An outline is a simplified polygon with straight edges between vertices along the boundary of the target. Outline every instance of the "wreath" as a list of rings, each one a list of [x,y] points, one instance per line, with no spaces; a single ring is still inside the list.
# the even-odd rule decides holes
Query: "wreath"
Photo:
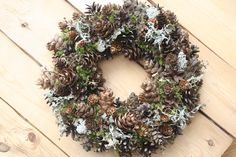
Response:
[[[87,151],[92,149],[98,152],[102,152],[112,148],[117,151],[121,157],[128,157],[132,156],[132,152],[137,151],[145,157],[149,157],[156,149],[164,149],[168,143],[172,143],[176,136],[182,134],[182,131],[190,121],[193,116],[201,107],[199,103],[199,89],[202,84],[202,76],[204,64],[198,58],[198,47],[190,43],[187,32],[182,28],[178,22],[174,13],[165,10],[158,5],[154,6],[149,6],[136,0],[125,0],[123,6],[113,4],[109,4],[102,6],[95,3],[88,5],[86,14],[74,13],[71,20],[64,20],[58,24],[61,32],[57,35],[47,44],[47,48],[53,52],[53,58],[54,68],[50,71],[45,68],[42,73],[39,83],[43,89],[48,89],[46,96],[47,103],[51,106],[56,116],[61,134],[71,135],[74,140],[82,141],[83,148]],[[118,55],[123,55],[132,61],[136,62],[141,65],[149,75],[149,79],[140,86],[144,90],[138,95],[132,92],[125,102],[114,96],[112,90],[104,87],[105,80],[102,75],[102,71],[97,64],[102,61],[111,59]]]

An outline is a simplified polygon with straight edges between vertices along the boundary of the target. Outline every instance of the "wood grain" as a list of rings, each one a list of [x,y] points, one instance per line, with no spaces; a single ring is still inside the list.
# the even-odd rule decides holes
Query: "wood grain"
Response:
[[[234,140],[230,146],[225,152],[222,156],[223,157],[235,157],[236,155],[236,140]]]
[[[118,156],[113,150],[109,153],[99,154],[92,152],[86,153],[80,144],[71,140],[70,138],[62,138],[59,140],[58,130],[55,122],[55,118],[43,99],[43,92],[35,85],[35,81],[40,73],[40,67],[29,58],[1,34],[0,35],[0,42],[1,40],[0,52],[9,52],[7,53],[0,53],[1,68],[0,71],[0,89],[5,89],[0,91],[0,95],[6,100],[19,112],[23,115],[49,138],[63,150],[72,157],[81,156],[88,156],[93,157],[101,156],[105,157],[114,156]],[[202,153],[207,155],[216,157],[221,155],[230,144],[232,140],[228,135],[221,130],[206,118],[200,114],[194,119],[192,124],[184,130],[184,135],[179,137],[174,145],[170,146],[174,148],[166,149],[165,154],[170,154],[167,156],[174,156],[178,157],[187,156],[191,156],[188,154],[194,154],[195,157],[201,157]],[[215,143],[215,147],[205,147],[207,143],[206,139],[212,139]],[[8,62],[10,57],[12,62]],[[131,61],[127,63],[133,64]],[[129,90],[129,87],[124,88]],[[188,143],[187,146],[186,148],[186,142]]]
[[[70,17],[74,11],[71,6],[62,0],[49,0],[51,1],[45,0],[18,0],[10,1],[0,0],[0,29],[4,32],[27,52],[39,61],[44,65],[51,65],[50,59],[50,55],[46,48],[46,43],[50,41],[58,30],[57,26],[58,22],[62,20],[65,17]],[[21,27],[24,23],[28,25],[25,27]]]
[[[138,94],[142,92],[141,85],[144,81],[148,79],[147,73],[146,73],[142,67],[134,62],[129,60],[123,56],[117,56],[111,60],[105,61],[103,61],[100,65],[103,71],[103,75],[106,80],[105,85],[106,87],[110,87],[112,90],[115,96],[120,97],[122,101],[123,100],[127,99],[131,92],[133,92],[138,95]]]
[[[236,52],[235,54],[236,49],[235,45],[236,41],[236,10],[235,8],[236,4],[236,0],[226,0],[222,1],[218,0],[187,0],[189,1],[183,0],[152,0],[157,3],[158,3],[166,8],[175,12],[181,24],[194,34],[198,38],[215,52],[233,67],[236,68]]]
[[[7,104],[0,99],[0,116],[1,114],[0,123],[0,156],[3,157],[42,157],[44,156],[49,157],[65,157],[67,156],[45,137],[39,132],[26,122],[10,108]]]
[[[114,152],[99,154],[93,152],[87,153],[83,150],[79,143],[74,142],[69,138],[62,138],[60,141],[55,120],[55,119],[50,110],[43,99],[43,91],[41,90],[35,85],[36,81],[40,74],[40,67],[0,33],[0,39],[1,43],[0,48],[0,89],[5,89],[0,91],[0,95],[5,99],[18,111],[23,115],[54,142],[71,156],[73,157],[78,156],[117,156]],[[49,2],[32,0],[28,1],[24,0],[16,0],[14,3],[20,4],[21,2],[30,3],[31,7],[33,11],[16,15],[24,18],[30,16],[33,20],[33,16],[27,14],[35,13],[39,17],[30,22],[36,24],[43,23],[43,31],[41,32],[36,29],[31,29],[27,32],[28,36],[35,37],[36,39],[22,37],[18,35],[20,34],[24,35],[24,29],[19,29],[15,32],[14,27],[8,27],[2,25],[17,26],[17,22],[10,23],[6,20],[0,24],[0,28],[13,40],[26,50],[30,54],[46,65],[50,65],[50,53],[45,51],[41,51],[43,46],[42,43],[46,43],[45,39],[49,38],[49,34],[56,31],[51,29],[56,27],[56,22],[48,24],[43,21],[50,21],[51,16],[56,16],[51,20],[60,19],[62,14],[67,14],[67,9],[60,9],[54,6],[60,5],[70,8],[62,1],[57,1],[53,0]],[[194,120],[192,125],[186,129],[183,136],[178,138],[174,145],[172,145],[173,149],[168,149],[164,152],[169,156],[175,156],[179,157],[186,156],[192,156],[196,157],[207,156],[221,156],[223,152],[230,144],[232,139],[226,134],[206,118],[200,114],[194,119]],[[207,104],[210,102],[211,112],[211,116],[214,120],[221,116],[222,112],[231,116],[232,117],[221,118],[220,124],[223,126],[222,120],[227,120],[227,124],[225,127],[232,132],[235,126],[233,122],[235,117],[232,113],[235,109],[232,104],[234,92],[232,87],[235,83],[233,79],[236,73],[223,62],[202,45],[196,41],[196,44],[203,48],[209,60],[214,59],[212,69],[206,73],[211,76],[206,76],[205,79],[209,77],[210,89],[212,90],[204,90],[207,94],[204,98]],[[9,14],[14,10],[24,10],[25,5],[16,5],[11,2],[4,1],[5,7],[0,8],[7,12],[4,17],[8,16],[10,21],[10,19],[14,19],[15,13]],[[210,77],[215,77],[217,73],[223,73],[217,69],[222,66],[228,70],[226,71],[218,83],[217,79],[212,83]],[[223,86],[222,81],[226,80],[229,80],[225,87],[221,91],[224,98],[220,99],[218,88]],[[215,145],[208,148],[206,145],[211,138]],[[120,84],[128,90],[130,88],[120,82]],[[128,68],[131,66],[129,64],[125,70],[129,71],[133,70]],[[52,11],[49,13],[43,11],[46,9]],[[225,106],[221,103],[230,103]],[[68,9],[70,13],[74,9]],[[45,12],[41,16],[40,12]],[[119,65],[112,65],[115,67],[120,66]],[[114,83],[108,85],[112,87]],[[143,78],[143,75],[139,77],[136,78]],[[228,88],[229,84],[233,85]],[[123,91],[120,95],[125,94]],[[121,91],[125,89],[117,89]],[[212,108],[217,109],[212,111]],[[33,49],[38,51],[32,51]],[[121,86],[115,87],[120,88]]]

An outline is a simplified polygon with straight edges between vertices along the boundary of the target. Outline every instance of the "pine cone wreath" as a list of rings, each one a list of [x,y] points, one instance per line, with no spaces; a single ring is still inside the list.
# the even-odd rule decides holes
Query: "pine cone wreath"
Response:
[[[60,31],[47,45],[48,50],[52,51],[53,66],[52,70],[44,70],[38,84],[44,89],[48,89],[50,93],[46,94],[46,102],[52,107],[53,111],[56,115],[61,134],[71,135],[74,140],[79,141],[83,141],[83,146],[86,151],[92,150],[94,147],[96,152],[102,152],[113,148],[118,151],[120,157],[131,157],[134,151],[138,151],[144,157],[150,157],[152,153],[159,149],[163,149],[166,145],[172,143],[176,136],[182,133],[184,128],[191,122],[190,119],[202,106],[199,102],[199,90],[202,85],[202,77],[204,65],[199,59],[199,49],[189,41],[189,35],[178,22],[177,18],[173,12],[165,10],[158,5],[150,6],[136,0],[125,0],[123,5],[109,4],[103,6],[94,2],[90,5],[87,5],[87,11],[85,14],[79,13],[74,13],[71,20],[64,19],[58,24]],[[119,55],[123,55],[128,59],[137,63],[141,63],[144,69],[148,74],[147,81],[143,82],[141,86],[142,90],[140,94],[131,93],[128,98],[121,101],[119,97],[115,97],[111,89],[105,88],[105,81],[102,70],[99,66],[101,61],[112,59]],[[115,66],[112,70],[116,70]]]

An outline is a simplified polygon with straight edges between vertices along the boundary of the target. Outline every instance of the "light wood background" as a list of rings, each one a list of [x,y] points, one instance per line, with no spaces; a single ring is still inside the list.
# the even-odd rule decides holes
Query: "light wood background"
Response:
[[[98,154],[94,152],[85,152],[79,143],[73,141],[69,138],[60,137],[53,113],[44,100],[43,91],[36,85],[36,81],[40,74],[41,65],[51,68],[51,54],[46,49],[45,45],[54,35],[58,31],[57,27],[57,23],[64,17],[70,18],[73,12],[77,10],[85,11],[85,4],[91,4],[93,0],[16,0],[12,1],[0,0],[0,116],[0,157],[80,157],[86,156],[91,157],[99,156],[103,157],[118,156],[115,152],[104,153]],[[167,9],[174,11],[177,15],[182,26],[188,30],[190,34],[191,41],[200,47],[200,57],[208,63],[204,78],[204,83],[201,93],[201,99],[202,103],[207,104],[206,108],[196,115],[191,125],[185,129],[184,135],[178,137],[173,145],[168,146],[167,150],[153,156],[164,157],[220,157],[231,144],[236,136],[236,34],[236,1],[232,0],[161,0],[149,1],[152,3],[158,2]],[[130,91],[140,92],[140,85],[146,78],[146,74],[142,68],[136,64],[127,60],[123,57],[119,57],[110,61],[102,63],[101,66],[104,71],[107,81],[106,86],[111,87],[116,95],[125,98],[129,95]],[[122,4],[122,0],[99,0],[100,3],[105,4],[111,2]],[[235,150],[232,144],[232,150],[224,154],[228,157],[236,157]],[[116,70],[115,71],[110,67],[114,66]],[[26,23],[26,27],[21,26]]]

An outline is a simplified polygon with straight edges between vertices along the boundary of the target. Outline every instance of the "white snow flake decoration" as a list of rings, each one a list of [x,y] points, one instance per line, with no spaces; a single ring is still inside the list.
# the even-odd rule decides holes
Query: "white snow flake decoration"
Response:
[[[97,44],[97,50],[100,52],[104,52],[106,48],[106,42],[100,39],[99,40]]]
[[[160,10],[159,10],[155,7],[151,7],[147,9],[146,12],[147,15],[149,19],[155,18],[156,16],[160,14]]]
[[[181,51],[180,53],[179,51],[178,58],[178,71],[184,71],[185,70],[187,66],[187,62],[188,62],[186,58],[186,55]]]
[[[87,127],[85,125],[85,120],[81,119],[78,119],[76,130],[79,134],[85,134],[87,131]]]

